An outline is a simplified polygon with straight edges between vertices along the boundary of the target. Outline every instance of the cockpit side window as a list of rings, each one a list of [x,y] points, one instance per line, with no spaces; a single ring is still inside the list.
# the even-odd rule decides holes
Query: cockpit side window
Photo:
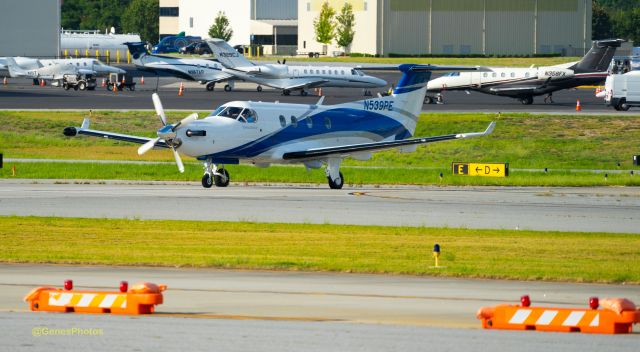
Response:
[[[237,119],[241,112],[242,112],[243,108],[239,107],[225,107],[217,116],[225,117],[235,119]]]
[[[248,109],[244,109],[238,118],[240,122],[252,123],[256,123],[257,121],[257,115],[254,110]]]
[[[352,75],[357,75],[357,71],[354,69],[352,69],[351,72]]]

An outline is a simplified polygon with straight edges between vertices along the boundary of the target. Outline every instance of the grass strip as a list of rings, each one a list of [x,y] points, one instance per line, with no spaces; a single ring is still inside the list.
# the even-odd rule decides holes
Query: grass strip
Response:
[[[640,236],[622,234],[428,228],[232,222],[165,221],[127,219],[91,219],[36,217],[0,217],[0,261],[11,263],[44,263],[202,267],[222,268],[383,273],[459,277],[639,284],[640,278]],[[442,251],[441,262],[447,268],[433,269],[432,249],[435,242],[440,243]]]

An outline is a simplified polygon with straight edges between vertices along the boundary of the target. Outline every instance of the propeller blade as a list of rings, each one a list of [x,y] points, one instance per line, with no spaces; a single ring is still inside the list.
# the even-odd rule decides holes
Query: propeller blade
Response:
[[[173,154],[180,173],[183,173],[184,171],[184,166],[180,157],[179,154],[173,146],[172,148]]]
[[[284,59],[283,60],[282,64],[285,65],[286,63],[286,58]]]
[[[156,112],[157,116],[159,116],[164,127],[165,124],[166,126],[166,116],[160,99],[157,93],[153,93],[152,95],[152,99]]]
[[[153,148],[156,142],[158,142],[160,138],[156,138],[149,141],[138,148],[138,154],[141,155],[145,154],[145,153]]]
[[[277,60],[277,63],[280,64],[280,60]]]
[[[191,123],[192,122],[198,119],[198,114],[196,113],[194,113],[184,118],[173,127],[172,130],[173,131],[175,132],[178,128],[179,127],[184,127]]]

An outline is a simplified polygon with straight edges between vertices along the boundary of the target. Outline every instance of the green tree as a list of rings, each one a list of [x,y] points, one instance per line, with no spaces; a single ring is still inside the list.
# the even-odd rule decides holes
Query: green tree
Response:
[[[617,12],[612,16],[613,28],[613,32],[615,36],[621,38],[634,41],[636,44],[640,42],[640,8],[636,8],[632,10],[622,11]]]
[[[159,0],[132,0],[130,4],[126,8],[122,16],[122,27],[124,32],[130,32],[139,33],[142,40],[154,43],[158,41],[159,35]]]
[[[337,25],[336,26],[336,43],[340,46],[344,48],[345,53],[348,52],[348,48],[353,41],[355,33],[353,29],[355,25],[355,17],[353,12],[353,8],[351,4],[346,1],[344,5],[341,9],[340,14],[336,18]]]
[[[319,17],[314,20],[314,26],[316,37],[316,41],[325,45],[330,43],[333,39],[335,35],[335,25],[333,21],[335,14],[335,10],[330,6],[328,2],[324,2],[320,12]]]
[[[604,7],[600,5],[596,2],[593,3],[592,20],[592,39],[605,39],[613,37],[612,28],[612,24],[609,13]]]
[[[217,16],[214,20],[214,23],[210,27],[208,33],[211,38],[218,38],[228,42],[231,38],[233,34],[233,30],[230,27],[229,19],[227,17],[224,12],[220,11]]]

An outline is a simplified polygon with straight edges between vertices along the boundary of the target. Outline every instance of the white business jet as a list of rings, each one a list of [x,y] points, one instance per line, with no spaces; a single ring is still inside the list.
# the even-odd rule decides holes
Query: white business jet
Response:
[[[365,74],[360,70],[350,67],[326,66],[292,66],[286,65],[286,60],[282,63],[257,65],[251,62],[222,39],[205,39],[219,62],[225,67],[224,71],[234,75],[240,79],[258,84],[257,90],[261,91],[263,85],[282,90],[284,95],[289,95],[292,90],[299,90],[301,95],[306,96],[308,88],[334,87],[357,88],[363,88],[366,95],[372,95],[369,89],[383,87],[387,84],[385,80]],[[232,86],[225,86],[225,90],[230,91]]]
[[[73,59],[40,59],[24,57],[5,57],[0,59],[0,75],[5,69],[11,77],[26,77],[34,79],[57,80],[63,79],[65,75],[78,75],[107,76],[111,73],[127,73],[119,68],[107,65],[96,59],[85,58]]]
[[[188,58],[178,58],[167,56],[151,54],[148,52],[143,42],[128,43],[124,43],[128,48],[134,63],[138,69],[156,73],[163,72],[176,77],[188,80],[195,81],[205,84],[208,91],[213,91],[216,83],[228,81],[233,86],[233,75],[222,71],[224,66],[212,59]]]
[[[552,93],[559,90],[573,88],[583,85],[597,85],[604,81],[608,75],[608,69],[616,50],[625,41],[620,39],[608,39],[594,42],[592,47],[586,55],[578,62],[572,62],[553,66],[521,68],[509,67],[497,67],[485,69],[481,72],[452,72],[430,81],[428,85],[428,91],[440,93],[447,90],[477,91],[488,94],[511,97],[517,99],[524,105],[532,104],[535,96],[546,95],[545,102],[553,102]],[[437,99],[428,95],[425,99],[425,103],[433,103]],[[442,95],[438,95],[437,100],[441,100]]]
[[[228,171],[223,166],[227,164],[250,163],[263,168],[273,163],[301,163],[310,168],[319,168],[326,164],[325,172],[331,189],[341,189],[345,181],[340,170],[342,160],[349,157],[359,160],[369,160],[375,151],[398,148],[403,152],[413,152],[419,144],[490,135],[495,125],[493,121],[484,132],[451,134],[431,137],[413,137],[425,94],[428,81],[433,70],[449,70],[453,68],[405,64],[398,67],[404,75],[391,95],[336,105],[321,105],[323,97],[314,105],[234,101],[222,105],[205,118],[198,121],[197,113],[190,115],[175,124],[168,124],[158,94],[152,96],[156,111],[163,125],[157,132],[157,138],[147,138],[89,129],[89,120],[85,119],[80,127],[68,127],[64,129],[65,136],[87,135],[142,144],[137,151],[141,155],[154,148],[168,148],[172,150],[180,172],[185,171],[179,153],[196,158],[204,163],[204,175],[201,183],[206,189],[212,186],[227,187],[230,179]]]

